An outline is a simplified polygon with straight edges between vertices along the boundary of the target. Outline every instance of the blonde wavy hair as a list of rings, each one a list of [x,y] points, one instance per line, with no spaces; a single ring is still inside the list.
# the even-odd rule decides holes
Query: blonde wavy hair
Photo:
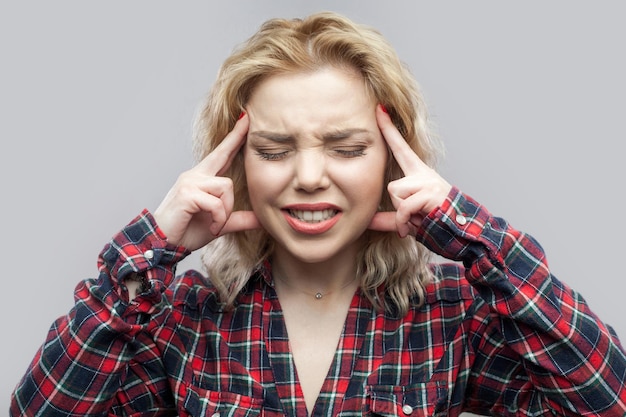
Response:
[[[362,76],[369,94],[386,108],[396,126],[414,151],[430,166],[434,166],[441,150],[439,143],[432,136],[429,127],[427,110],[416,82],[391,46],[376,29],[357,24],[342,16],[331,12],[323,12],[301,19],[272,19],[265,22],[254,35],[237,47],[221,66],[215,83],[199,113],[195,123],[194,152],[199,161],[216,147],[232,128],[258,84],[263,80],[277,74],[312,71],[329,66],[355,69]],[[363,245],[357,260],[357,270],[362,291],[375,307],[405,313],[412,303],[422,304],[424,297],[424,287],[431,277],[429,266],[431,253],[413,239],[401,239],[395,234],[367,230],[362,239]],[[205,249],[203,260],[209,279],[219,292],[221,301],[227,308],[233,306],[238,294],[245,286],[250,277],[272,255],[274,242],[264,230],[256,230],[229,234],[214,240]],[[226,174],[234,183],[235,210],[251,210],[247,189],[243,158],[241,151]],[[386,175],[386,183],[404,176],[390,152]],[[388,192],[384,192],[380,204],[381,211],[394,211]]]

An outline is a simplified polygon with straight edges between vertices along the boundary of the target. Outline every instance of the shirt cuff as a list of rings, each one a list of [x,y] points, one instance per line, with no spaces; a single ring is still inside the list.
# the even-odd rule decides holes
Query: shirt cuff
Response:
[[[161,287],[169,285],[175,275],[175,265],[191,253],[186,248],[169,244],[165,235],[159,228],[151,213],[144,209],[141,214],[134,219],[115,236],[102,252],[99,261],[99,268],[101,272],[108,272],[114,284],[118,284],[131,275],[139,275],[144,277],[146,281],[151,283],[152,290],[156,286]]]
[[[432,251],[448,259],[459,261],[470,262],[483,255],[487,252],[499,259],[499,249],[503,238],[502,233],[507,227],[505,220],[493,217],[489,211],[469,196],[465,195],[457,187],[453,187],[441,206],[430,213],[422,222],[422,226],[415,238]]]

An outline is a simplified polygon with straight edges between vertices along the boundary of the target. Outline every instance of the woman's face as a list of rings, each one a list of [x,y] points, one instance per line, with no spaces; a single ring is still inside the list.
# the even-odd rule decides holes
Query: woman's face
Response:
[[[244,160],[249,194],[252,207],[263,227],[276,241],[275,255],[309,263],[322,262],[338,256],[355,256],[359,246],[358,240],[367,228],[378,207],[384,186],[384,176],[388,150],[375,119],[376,101],[366,93],[363,79],[358,73],[329,67],[314,72],[296,73],[273,76],[263,81],[256,87],[246,107],[250,122]]]

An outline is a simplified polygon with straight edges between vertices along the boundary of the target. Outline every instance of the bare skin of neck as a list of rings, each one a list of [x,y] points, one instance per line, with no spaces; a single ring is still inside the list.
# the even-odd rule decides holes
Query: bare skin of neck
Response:
[[[352,298],[360,283],[355,277],[353,268],[347,268],[342,268],[334,274],[321,274],[322,280],[310,275],[312,267],[305,273],[299,272],[287,277],[279,270],[274,269],[274,275],[279,274],[279,278],[273,281],[281,304],[298,377],[309,415],[313,410],[335,355]],[[314,298],[317,291],[323,294],[321,299]],[[290,280],[290,276],[296,276],[301,279]]]

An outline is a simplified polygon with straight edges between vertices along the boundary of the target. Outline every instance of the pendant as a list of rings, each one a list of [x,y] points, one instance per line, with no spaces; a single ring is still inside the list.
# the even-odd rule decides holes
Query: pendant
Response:
[[[323,297],[323,294],[319,292],[315,294],[315,298],[319,300],[320,299]]]

